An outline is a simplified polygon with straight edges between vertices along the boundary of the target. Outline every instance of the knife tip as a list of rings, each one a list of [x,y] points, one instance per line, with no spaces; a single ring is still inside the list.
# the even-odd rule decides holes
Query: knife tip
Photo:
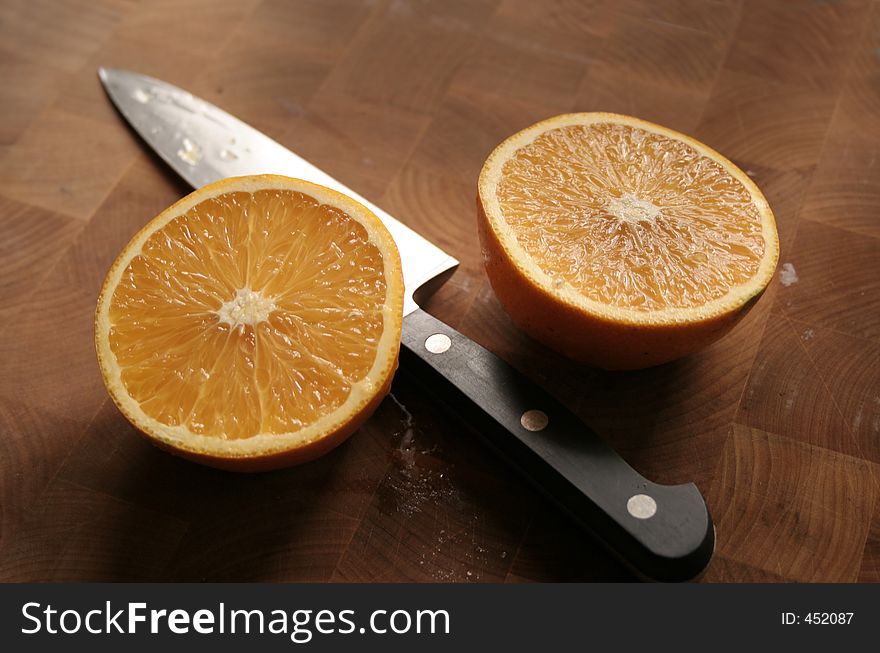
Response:
[[[106,85],[109,80],[109,73],[110,69],[102,66],[97,67],[97,73],[99,78],[102,83]]]
[[[111,78],[119,76],[121,72],[125,72],[119,69],[103,66],[99,66],[97,69],[97,73],[101,81],[106,84],[111,81]]]

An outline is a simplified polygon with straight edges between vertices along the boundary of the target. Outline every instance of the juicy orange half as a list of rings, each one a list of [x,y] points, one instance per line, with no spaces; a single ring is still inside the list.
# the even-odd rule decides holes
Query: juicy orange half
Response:
[[[497,146],[484,165],[479,180],[479,222],[485,265],[496,294],[514,321],[530,334],[578,361],[607,368],[640,368],[664,362],[700,349],[725,333],[772,278],[778,257],[778,240],[773,214],[764,196],[748,176],[722,155],[683,134],[632,117],[603,113],[586,113],[557,116],[521,131]]]
[[[378,218],[362,205],[335,191],[296,179],[268,175],[227,179],[197,190],[150,221],[126,246],[107,275],[97,304],[96,345],[102,375],[111,397],[128,420],[156,444],[184,456],[214,466],[237,470],[267,469],[303,462],[325,453],[350,435],[374,410],[388,390],[397,364],[402,319],[403,285],[399,254],[392,238]]]

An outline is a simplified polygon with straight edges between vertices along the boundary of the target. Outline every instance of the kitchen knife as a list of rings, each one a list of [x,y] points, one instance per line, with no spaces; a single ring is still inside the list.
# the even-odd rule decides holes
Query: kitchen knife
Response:
[[[657,485],[638,474],[605,442],[555,399],[498,357],[417,307],[413,293],[452,272],[458,262],[433,244],[321,170],[233,116],[179,88],[150,77],[119,69],[99,68],[99,76],[111,100],[133,128],[193,188],[227,177],[272,172],[308,180],[347,194],[370,208],[386,225],[400,250],[406,289],[401,355],[401,362],[482,435],[487,443],[643,578],[665,581],[689,580],[702,574],[714,552],[715,530],[703,498],[694,484],[671,486]]]

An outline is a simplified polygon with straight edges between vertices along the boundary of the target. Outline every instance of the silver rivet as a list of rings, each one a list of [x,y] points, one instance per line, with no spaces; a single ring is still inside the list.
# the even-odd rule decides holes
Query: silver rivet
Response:
[[[655,515],[657,508],[656,501],[650,496],[643,494],[638,494],[629,498],[627,502],[627,509],[630,515],[638,519],[648,519]]]
[[[425,348],[430,352],[436,354],[445,353],[451,346],[451,340],[446,334],[438,333],[428,337],[425,342]]]
[[[522,414],[521,419],[521,424],[526,430],[534,432],[541,431],[546,428],[549,422],[549,418],[543,411],[535,409],[531,409]]]

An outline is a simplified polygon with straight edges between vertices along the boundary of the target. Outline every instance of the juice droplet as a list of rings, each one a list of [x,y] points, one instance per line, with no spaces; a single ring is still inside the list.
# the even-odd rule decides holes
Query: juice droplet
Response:
[[[222,149],[219,155],[222,160],[227,161],[232,161],[238,159],[238,155],[233,151],[226,149]]]

